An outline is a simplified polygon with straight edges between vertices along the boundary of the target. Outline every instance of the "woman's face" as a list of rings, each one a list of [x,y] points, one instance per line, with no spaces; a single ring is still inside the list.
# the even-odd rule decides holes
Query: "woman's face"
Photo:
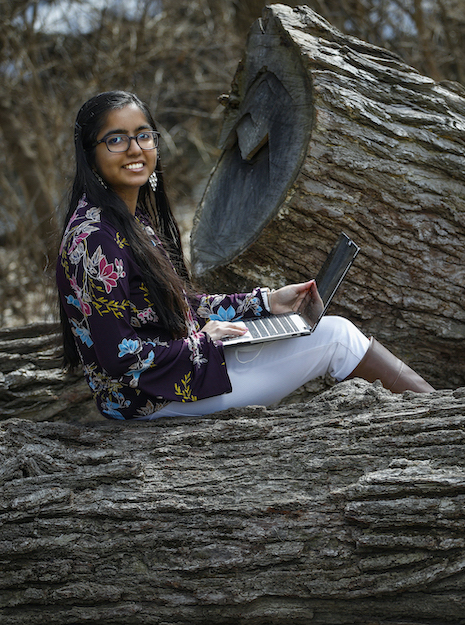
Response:
[[[97,172],[103,179],[126,203],[131,211],[134,212],[140,187],[145,184],[155,169],[158,149],[148,150],[142,150],[133,138],[127,151],[123,152],[110,152],[104,142],[97,145],[95,149],[95,168]],[[122,108],[109,111],[103,126],[97,137],[97,141],[113,134],[125,134],[133,137],[145,130],[153,130],[141,109],[135,104],[131,104]]]

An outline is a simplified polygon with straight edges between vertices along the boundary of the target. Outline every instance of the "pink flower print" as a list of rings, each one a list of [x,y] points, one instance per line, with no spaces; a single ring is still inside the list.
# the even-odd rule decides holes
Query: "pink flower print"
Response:
[[[76,296],[80,308],[82,312],[85,316],[91,316],[92,312],[91,306],[83,300],[82,295],[82,289],[78,285],[75,277],[70,277],[70,284]]]
[[[92,313],[92,309],[90,305],[82,300],[83,299],[80,299],[81,309],[84,315],[86,316],[90,316]]]
[[[151,307],[149,307],[137,313],[137,317],[141,323],[146,323],[150,321],[154,321],[154,322],[158,321],[158,317]]]
[[[123,261],[119,259],[115,259],[115,266],[118,276],[118,278],[123,278],[127,275],[126,274],[124,270]]]
[[[99,262],[99,272],[98,277],[104,284],[106,292],[109,293],[116,286],[118,277],[118,273],[114,271],[114,267],[113,263],[107,263],[106,259],[103,255]]]
[[[88,237],[90,233],[88,232],[82,232],[78,234],[78,235],[74,237],[69,249],[68,252],[71,255],[75,249],[79,246],[80,243]]]

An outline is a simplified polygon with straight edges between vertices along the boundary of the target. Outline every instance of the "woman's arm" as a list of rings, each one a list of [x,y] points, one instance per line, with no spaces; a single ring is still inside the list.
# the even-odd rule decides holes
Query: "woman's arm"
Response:
[[[198,331],[192,319],[187,337],[174,340],[160,322],[127,243],[109,226],[103,226],[93,213],[88,220],[79,220],[63,248],[57,274],[61,296],[87,372],[110,388],[112,383],[115,391],[122,386],[135,389],[150,398],[180,401],[191,401],[231,390],[221,345],[214,343],[207,334]]]
[[[210,319],[203,328],[203,331],[209,334],[215,340],[224,338],[228,336],[240,336],[247,331],[233,322],[250,317],[270,314],[279,314],[291,312],[301,312],[310,319],[322,309],[322,303],[318,293],[315,279],[305,283],[289,285],[275,291],[268,291],[265,296],[263,289],[257,289],[250,294],[230,295],[202,296],[201,303],[197,311],[202,316]],[[311,311],[310,315],[306,314]]]
[[[199,295],[195,307],[196,315],[203,332],[207,334],[214,340],[220,340],[226,337],[243,335],[247,330],[235,322],[245,319],[260,316],[266,316],[270,314],[268,306],[268,289],[255,288],[251,293],[247,293],[227,295],[223,294],[215,295]]]

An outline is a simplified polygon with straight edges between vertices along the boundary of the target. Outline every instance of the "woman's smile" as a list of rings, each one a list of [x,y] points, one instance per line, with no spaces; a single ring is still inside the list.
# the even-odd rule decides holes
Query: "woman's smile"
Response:
[[[136,163],[130,163],[126,165],[122,166],[125,168],[131,170],[141,170],[145,166],[144,163],[138,162]]]

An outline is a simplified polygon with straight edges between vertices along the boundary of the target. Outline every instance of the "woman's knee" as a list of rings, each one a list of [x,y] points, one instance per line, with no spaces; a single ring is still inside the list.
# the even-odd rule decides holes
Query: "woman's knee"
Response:
[[[333,337],[336,341],[345,336],[351,336],[360,333],[360,330],[349,320],[343,317],[334,315],[335,316],[326,316],[321,319],[318,326],[317,331],[319,330]]]
[[[344,317],[336,316],[326,316],[321,319],[320,323],[322,332],[326,334],[327,340],[344,347],[357,357],[362,358],[369,346],[369,339],[350,321]]]

